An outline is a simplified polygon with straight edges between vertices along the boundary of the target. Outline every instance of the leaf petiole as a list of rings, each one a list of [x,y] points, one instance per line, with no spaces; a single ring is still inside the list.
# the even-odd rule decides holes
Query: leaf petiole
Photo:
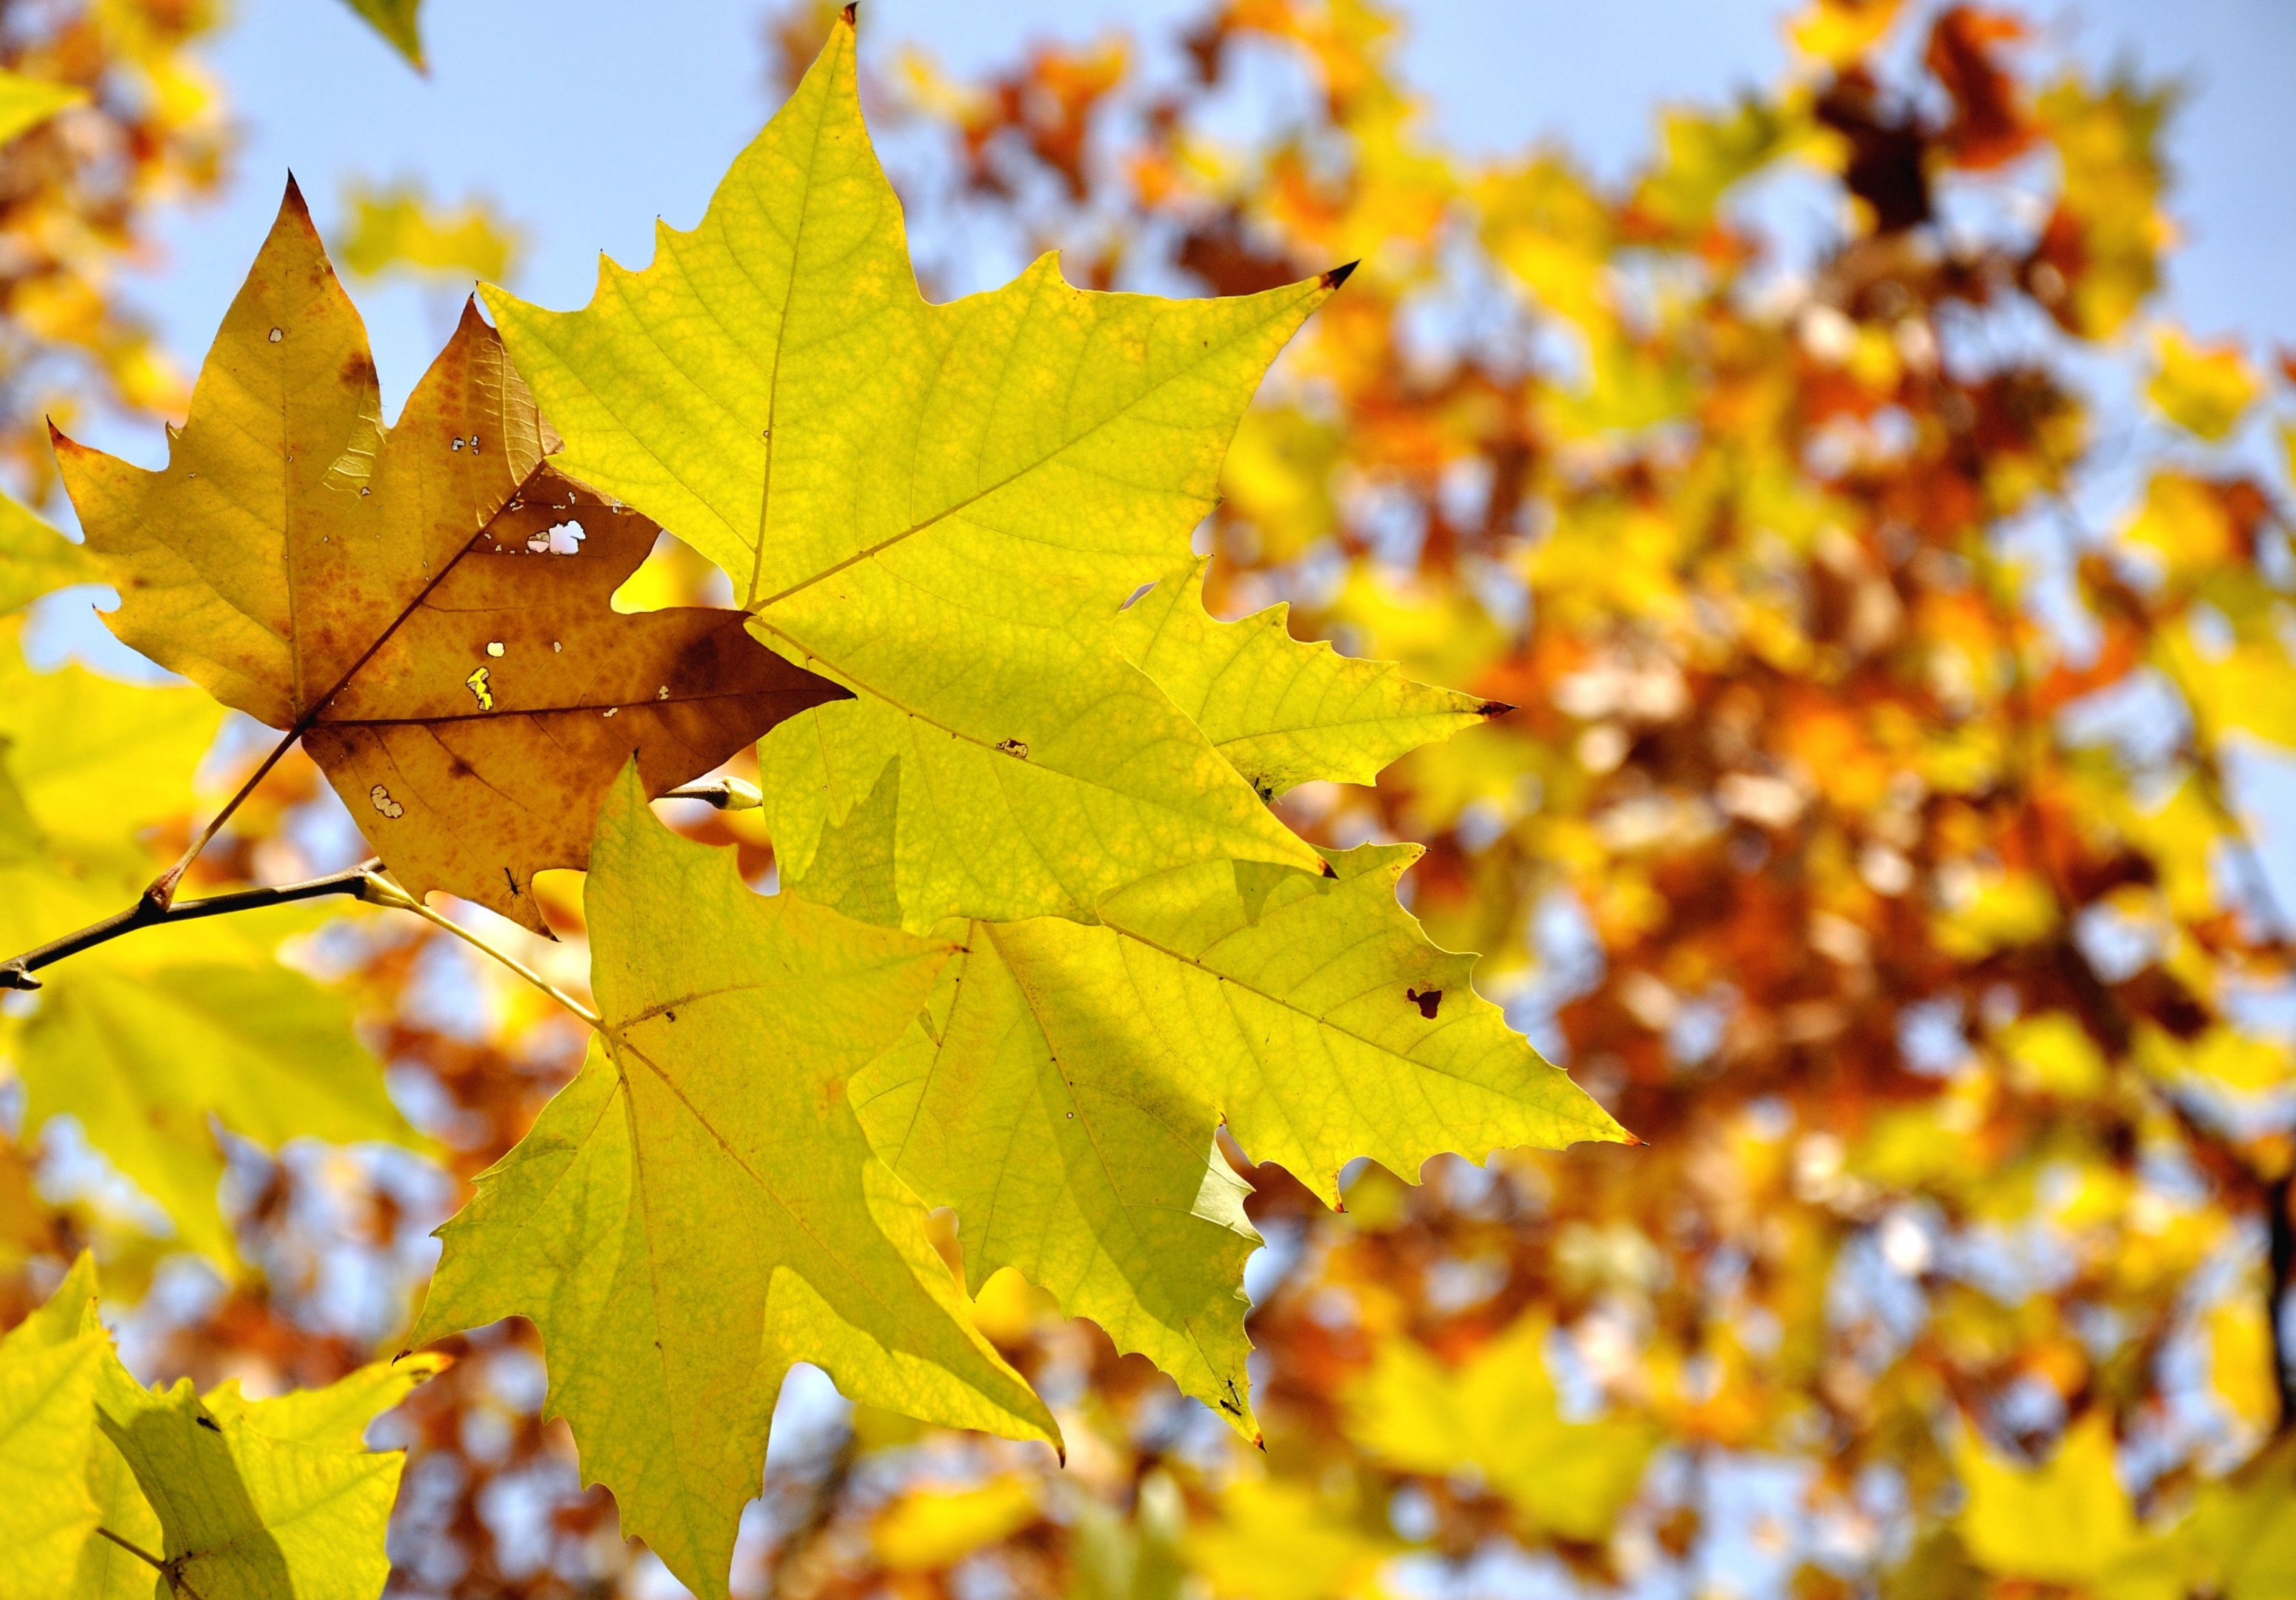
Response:
[[[378,863],[363,869],[367,887],[361,898],[372,903],[390,906],[411,912],[467,943],[499,963],[558,1002],[570,1012],[593,1028],[603,1028],[603,1020],[598,1013],[504,949],[445,915],[436,912],[381,874]]]

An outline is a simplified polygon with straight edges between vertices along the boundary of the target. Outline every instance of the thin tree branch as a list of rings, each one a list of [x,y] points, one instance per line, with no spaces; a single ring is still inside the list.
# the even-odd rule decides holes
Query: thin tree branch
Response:
[[[2266,1308],[2276,1394],[2279,1402],[2276,1432],[2284,1435],[2296,1431],[2296,1352],[2288,1348],[2289,1292],[2296,1287],[2296,1193],[2292,1193],[2292,1177],[2284,1175],[2268,1186],[2266,1191],[2269,1217],[2267,1281]]]
[[[163,903],[148,893],[125,910],[0,964],[0,989],[30,990],[41,987],[32,973],[53,963],[141,929],[338,895],[372,898],[373,869],[381,864],[374,859],[337,874],[286,885],[238,890],[190,901]]]

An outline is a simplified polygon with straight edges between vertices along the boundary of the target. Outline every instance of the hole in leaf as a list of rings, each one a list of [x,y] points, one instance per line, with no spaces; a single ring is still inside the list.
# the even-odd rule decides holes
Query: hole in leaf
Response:
[[[495,700],[489,683],[490,673],[488,668],[480,665],[463,681],[472,692],[481,710],[489,710],[494,709]]]
[[[385,785],[377,783],[370,789],[370,800],[375,810],[385,817],[394,819],[403,816],[406,809],[403,804],[394,799]]]
[[[485,647],[486,652],[489,657],[501,658],[505,654],[505,646],[501,641],[489,641]]]
[[[275,326],[270,329],[268,334],[268,342],[276,343],[281,341],[283,338],[283,332],[281,328]]]
[[[578,554],[586,534],[579,521],[569,520],[530,536],[526,542],[531,553],[571,555]]]

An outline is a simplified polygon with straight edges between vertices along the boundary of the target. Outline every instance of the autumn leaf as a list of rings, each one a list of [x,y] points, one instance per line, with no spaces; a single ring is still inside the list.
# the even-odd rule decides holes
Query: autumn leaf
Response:
[[[2283,1435],[2231,1476],[2202,1486],[2190,1525],[2190,1537],[2201,1563],[2226,1600],[2270,1600],[2296,1591],[2296,1521],[2287,1514],[2296,1497],[2296,1442]]]
[[[56,447],[89,544],[124,598],[106,621],[124,641],[273,727],[299,734],[397,880],[416,895],[445,889],[546,932],[529,889],[536,871],[583,865],[597,804],[634,751],[652,793],[708,771],[783,718],[844,693],[775,657],[745,636],[737,615],[692,608],[620,617],[607,602],[652,547],[658,530],[646,518],[583,488],[542,459],[547,436],[527,392],[473,308],[409,400],[398,428],[384,431],[365,337],[291,182],[276,223],[220,330],[164,471],[151,472],[60,438]]]
[[[76,86],[45,80],[0,70],[0,144],[5,144],[44,122],[68,107],[86,102],[87,92]]]
[[[2175,326],[2164,324],[2155,329],[2152,341],[2156,365],[2144,389],[2145,398],[2169,421],[2208,443],[2221,443],[2230,436],[2263,393],[2262,382],[2245,359],[2237,342],[2198,343]]]
[[[935,1492],[928,1488],[907,1494],[880,1514],[870,1529],[870,1542],[879,1559],[892,1571],[916,1572],[947,1569],[979,1549],[1003,1540],[1039,1516],[1038,1494],[1029,1480],[1008,1475],[975,1488]]]
[[[223,712],[203,694],[189,687],[136,687],[71,665],[44,674],[25,664],[19,645],[22,619],[0,619],[0,793],[12,798],[0,805],[0,935],[12,951],[56,936],[114,910],[149,877],[149,857],[134,841],[136,832],[181,815],[192,802],[194,771],[214,740]]]
[[[1235,862],[1176,869],[1103,900],[1099,928],[1054,919],[970,924],[917,1024],[853,1079],[852,1093],[873,1145],[928,1202],[955,1208],[972,1287],[1009,1265],[1103,1328],[1121,1350],[1138,1350],[1250,1437],[1242,1266],[1259,1240],[1241,1207],[1244,1187],[1213,1144],[1224,1124],[1253,1159],[1280,1165],[1334,1206],[1340,1168],[1360,1154],[1408,1176],[1438,1153],[1628,1137],[1603,1109],[1538,1054],[1471,986],[1472,958],[1436,949],[1395,900],[1395,883],[1420,853],[1416,846],[1371,846],[1328,855],[1333,877]]]
[[[441,1366],[430,1357],[362,1368],[327,1388],[249,1402],[230,1382],[201,1399],[185,1379],[166,1391],[143,1390],[122,1366],[97,1316],[94,1259],[84,1252],[47,1302],[0,1342],[0,1428],[15,1420],[0,1476],[24,1468],[24,1480],[0,1506],[0,1526],[10,1537],[10,1563],[0,1566],[0,1595],[100,1596],[179,1594],[210,1600],[289,1594],[315,1600],[371,1600],[389,1573],[382,1538],[403,1456],[364,1448],[365,1427]],[[36,1414],[13,1410],[29,1376],[47,1378],[44,1404]]]
[[[1382,1340],[1371,1367],[1345,1391],[1348,1434],[1371,1454],[1401,1468],[1436,1478],[1472,1472],[1513,1502],[1530,1525],[1591,1544],[1603,1538],[1622,1506],[1634,1497],[1659,1437],[1650,1426],[1616,1416],[1574,1423],[1562,1419],[1544,1350],[1551,1325],[1536,1316],[1526,1317],[1455,1367],[1447,1367],[1423,1346],[1401,1335]]]
[[[477,1197],[441,1231],[446,1250],[412,1343],[518,1314],[536,1323],[549,1353],[550,1411],[571,1424],[586,1479],[613,1489],[629,1534],[642,1538],[698,1594],[723,1596],[742,1506],[756,1495],[775,1394],[793,1362],[817,1363],[849,1398],[949,1424],[1055,1442],[1059,1433],[1041,1402],[972,1327],[914,1197],[871,1153],[844,1087],[924,1004],[948,947],[851,921],[790,896],[758,897],[741,882],[731,854],[681,841],[652,819],[635,775],[623,777],[603,814],[586,895],[602,1035],[577,1079],[552,1102],[520,1145],[478,1180]]]
[[[45,595],[75,584],[102,582],[102,574],[83,549],[12,499],[0,495],[0,618],[14,612]]]
[[[109,1349],[100,1331],[83,1332],[70,1278],[46,1306],[0,1340],[0,1596],[8,1600],[47,1600],[70,1591],[84,1546],[95,1535],[100,1509],[79,1467],[96,1443],[94,1401],[99,1372]]]
[[[238,1257],[216,1198],[226,1164],[207,1119],[269,1152],[299,1136],[344,1144],[372,1140],[421,1150],[428,1147],[392,1107],[378,1063],[354,1035],[348,1005],[310,979],[275,963],[179,962],[142,971],[95,957],[73,964],[50,979],[38,1012],[21,1030],[13,1054],[25,1090],[23,1126],[30,1133],[61,1113],[75,1117],[86,1138],[168,1213],[184,1243],[228,1269]]]
[[[35,1137],[56,1114],[74,1115],[86,1138],[168,1215],[184,1243],[228,1268],[236,1258],[216,1199],[225,1164],[209,1119],[271,1151],[297,1136],[426,1147],[390,1104],[378,1064],[354,1036],[348,1007],[309,978],[272,959],[280,938],[308,926],[314,914],[295,908],[207,928],[151,930],[131,943],[91,951],[50,973],[37,1012],[0,1024],[0,1046],[23,1086],[22,1133]],[[149,877],[150,863],[134,834],[189,808],[194,771],[213,739],[220,710],[195,689],[128,686],[75,667],[41,674],[21,664],[9,624],[0,624],[0,935],[17,946],[49,938],[115,909]]]
[[[344,0],[345,4],[420,72],[427,70],[417,20],[422,0]]]
[[[1378,1577],[1379,1566],[1397,1551],[1392,1540],[1369,1532],[1333,1513],[1310,1488],[1282,1481],[1240,1478],[1229,1483],[1221,1496],[1218,1520],[1193,1530],[1185,1546],[1191,1563],[1215,1595],[1232,1600],[1368,1600],[1390,1592]]]
[[[2138,1523],[2131,1498],[2117,1475],[2111,1419],[2094,1412],[2068,1428],[2047,1460],[2031,1468],[2012,1461],[1979,1439],[1964,1439],[1958,1463],[1968,1498],[1959,1519],[1960,1534],[1972,1557],[1981,1566],[2002,1576],[2058,1584],[2128,1586],[2135,1594],[2181,1594],[2182,1589],[2137,1588],[2134,1583],[2159,1561],[2161,1553]]]
[[[433,202],[420,185],[403,183],[380,187],[355,183],[344,194],[348,217],[337,253],[351,274],[363,279],[399,273],[439,281],[500,280],[509,276],[523,248],[520,234],[484,204],[472,200],[451,209]]]
[[[1411,681],[1394,663],[1355,660],[1337,653],[1329,644],[1296,641],[1287,629],[1289,605],[1280,603],[1234,622],[1217,621],[1205,612],[1201,597],[1208,562],[1199,561],[1168,577],[1122,612],[1116,628],[1119,646],[1197,725],[1254,788],[1271,799],[1302,783],[1319,780],[1367,784],[1400,755],[1475,725],[1512,708]]]
[[[824,839],[900,764],[890,873],[903,926],[921,931],[945,915],[1091,917],[1103,894],[1168,866],[1226,857],[1314,868],[1313,853],[1267,811],[1202,734],[1113,644],[1106,621],[1134,590],[1184,562],[1191,529],[1213,505],[1221,453],[1267,365],[1341,275],[1241,299],[1180,302],[1072,289],[1048,255],[1005,289],[935,307],[918,295],[898,202],[871,149],[855,88],[852,23],[840,21],[795,94],[734,165],[695,231],[659,230],[654,264],[639,273],[606,262],[589,307],[557,314],[484,290],[512,357],[567,439],[567,470],[660,520],[726,569],[759,638],[854,691],[855,701],[794,719],[760,751],[770,825],[785,883],[802,884]]]

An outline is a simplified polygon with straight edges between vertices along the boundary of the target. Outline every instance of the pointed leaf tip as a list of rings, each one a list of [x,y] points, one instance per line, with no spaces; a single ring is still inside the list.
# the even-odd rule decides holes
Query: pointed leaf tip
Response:
[[[1510,713],[1519,708],[1512,704],[1495,701],[1487,701],[1478,707],[1479,715],[1493,718]]]
[[[840,13],[841,21],[849,28],[857,27],[857,0],[843,6]]]
[[[1349,262],[1327,271],[1322,275],[1324,287],[1335,291],[1343,285],[1360,264],[1358,260]]]

